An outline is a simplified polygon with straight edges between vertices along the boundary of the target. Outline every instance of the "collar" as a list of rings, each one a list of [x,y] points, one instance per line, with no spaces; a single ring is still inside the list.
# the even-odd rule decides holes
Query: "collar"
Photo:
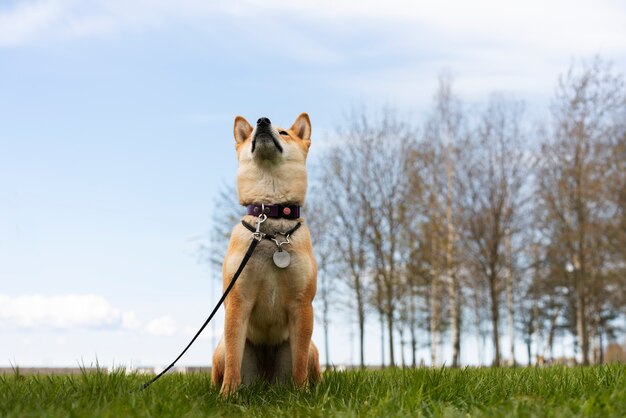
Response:
[[[300,217],[300,205],[292,205],[274,204],[270,205],[258,204],[251,204],[246,206],[248,215],[257,216],[261,215],[263,213],[270,218],[275,218],[296,219]]]

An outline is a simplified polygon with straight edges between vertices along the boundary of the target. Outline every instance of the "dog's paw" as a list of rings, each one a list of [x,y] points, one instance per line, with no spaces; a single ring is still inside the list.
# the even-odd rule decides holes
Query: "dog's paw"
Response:
[[[226,398],[230,397],[236,393],[240,385],[240,382],[230,381],[228,381],[224,380],[221,387],[220,391],[220,395],[222,398]]]

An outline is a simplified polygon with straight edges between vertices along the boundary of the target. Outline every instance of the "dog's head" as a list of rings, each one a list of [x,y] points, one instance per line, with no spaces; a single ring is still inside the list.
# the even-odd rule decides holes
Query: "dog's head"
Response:
[[[268,118],[263,117],[258,120],[254,128],[241,115],[235,118],[234,129],[235,145],[239,163],[237,179],[239,200],[242,205],[254,204],[304,204],[307,184],[306,167],[306,159],[311,142],[311,125],[307,113],[301,113],[289,129],[273,126]]]

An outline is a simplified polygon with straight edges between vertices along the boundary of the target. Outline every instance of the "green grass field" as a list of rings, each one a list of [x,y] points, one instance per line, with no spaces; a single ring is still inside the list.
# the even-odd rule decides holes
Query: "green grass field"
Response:
[[[322,383],[311,389],[299,390],[286,386],[256,386],[241,390],[236,398],[222,400],[210,384],[210,375],[202,373],[167,375],[144,392],[128,393],[146,380],[145,376],[120,373],[89,373],[71,376],[40,376],[8,375],[0,376],[0,417],[44,416],[49,417],[133,417],[260,416],[283,417],[300,416],[404,416],[487,417],[510,416],[566,417],[575,416],[626,417],[626,365],[607,366],[583,368],[453,369],[435,369],[327,372]]]

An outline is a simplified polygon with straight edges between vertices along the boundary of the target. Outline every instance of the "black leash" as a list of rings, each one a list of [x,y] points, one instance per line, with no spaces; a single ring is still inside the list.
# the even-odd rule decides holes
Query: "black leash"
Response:
[[[195,341],[209,323],[222,304],[234,285],[253,253],[256,247],[262,238],[258,235],[253,235],[253,239],[241,263],[217,304],[207,319],[196,334],[185,348],[171,364],[161,372],[141,387],[140,390],[144,390],[161,377],[175,365],[176,363],[185,353]]]

